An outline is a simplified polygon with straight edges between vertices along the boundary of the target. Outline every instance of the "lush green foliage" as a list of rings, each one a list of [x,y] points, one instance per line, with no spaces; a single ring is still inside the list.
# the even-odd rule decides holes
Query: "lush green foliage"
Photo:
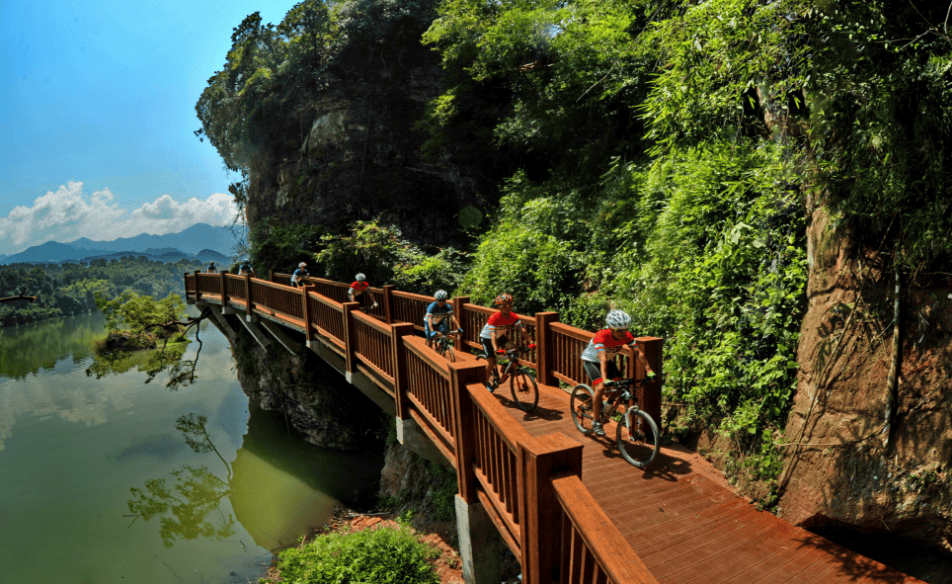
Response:
[[[180,296],[171,294],[158,301],[151,297],[127,291],[111,300],[97,295],[96,304],[106,317],[106,327],[110,332],[128,330],[134,333],[150,333],[162,338],[181,335],[177,322],[185,318],[185,304]]]
[[[397,528],[384,527],[351,533],[331,533],[320,536],[302,547],[289,549],[280,552],[277,566],[280,570],[282,579],[297,584],[322,584],[328,582],[343,584],[369,582],[384,584],[412,584],[437,583],[438,579],[429,561],[438,555],[438,551],[419,542],[407,526],[402,525]]]
[[[70,263],[36,265],[20,264],[0,266],[0,297],[15,296],[21,291],[26,295],[38,297],[35,303],[16,302],[0,304],[0,325],[7,326],[84,312],[96,309],[96,297],[111,298],[128,291],[160,298],[172,294],[184,295],[183,273],[203,268],[202,263],[182,260],[174,263],[165,263],[141,257],[126,256],[118,260],[96,259],[89,263]]]
[[[252,266],[257,266],[259,277],[264,277],[269,269],[285,273],[293,273],[301,261],[309,261],[314,253],[321,249],[321,237],[327,233],[319,226],[304,224],[281,225],[272,223],[266,220],[254,226],[250,237],[251,243],[250,257]]]
[[[342,281],[350,281],[358,271],[364,273],[372,285],[394,284],[399,289],[424,293],[441,288],[451,291],[458,285],[466,262],[465,255],[451,247],[435,249],[435,253],[429,254],[422,248],[404,239],[398,228],[380,226],[376,221],[358,221],[350,230],[350,235],[340,236],[324,235],[320,242],[323,249],[313,256],[320,267],[311,272]]]
[[[818,54],[811,98],[811,142],[818,160],[817,177],[829,190],[831,203],[858,243],[875,249],[898,250],[902,261],[913,271],[949,271],[940,267],[952,257],[952,212],[952,161],[948,156],[952,143],[952,41],[949,32],[948,3],[829,0],[818,17],[817,27],[828,37]]]

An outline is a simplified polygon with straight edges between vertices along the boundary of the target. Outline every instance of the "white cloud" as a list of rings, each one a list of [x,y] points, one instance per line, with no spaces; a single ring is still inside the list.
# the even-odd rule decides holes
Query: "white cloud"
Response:
[[[202,199],[195,197],[181,203],[166,194],[131,211],[122,208],[114,195],[106,188],[89,196],[83,194],[83,183],[71,181],[54,192],[49,192],[37,198],[31,207],[17,206],[5,218],[0,216],[0,247],[17,251],[52,240],[67,242],[83,237],[100,241],[133,236],[145,233],[156,235],[179,232],[197,223],[205,223],[218,226],[231,224],[238,210],[232,195],[216,193]]]

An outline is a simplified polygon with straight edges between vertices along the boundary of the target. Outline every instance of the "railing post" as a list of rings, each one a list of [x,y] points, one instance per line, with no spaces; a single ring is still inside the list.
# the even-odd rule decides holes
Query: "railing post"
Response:
[[[196,302],[200,302],[201,295],[199,281],[199,276],[200,270],[194,270],[195,288],[195,294]]]
[[[246,318],[248,321],[252,321],[254,307],[251,283],[251,277],[249,273],[245,273],[246,295]]]
[[[186,304],[194,304],[195,300],[190,294],[189,281],[189,275],[186,271],[185,273],[183,273],[185,292],[185,296]]]
[[[654,337],[637,337],[637,342],[648,363],[657,376],[655,380],[644,385],[638,391],[639,407],[651,416],[656,422],[661,430],[662,401],[663,351],[663,339]],[[635,358],[635,378],[643,378],[646,374],[644,366]]]
[[[468,348],[465,344],[465,340],[469,334],[474,339],[478,336],[478,332],[467,331],[464,326],[466,322],[465,315],[466,306],[469,302],[470,298],[469,296],[459,296],[453,298],[454,313],[459,323],[461,328],[464,328],[464,332],[460,340],[460,345],[457,349],[461,349],[465,352],[468,352]]]
[[[395,289],[393,285],[387,284],[382,286],[383,294],[383,300],[382,298],[385,320],[386,324],[392,324],[392,290]]]
[[[392,326],[392,343],[394,370],[394,391],[396,411],[396,417],[401,420],[410,419],[409,404],[406,390],[408,379],[406,350],[402,337],[415,334],[414,326],[410,323],[401,323]]]
[[[453,414],[456,431],[456,441],[457,477],[460,496],[468,506],[477,502],[475,486],[476,480],[473,465],[475,454],[476,439],[472,415],[473,411],[472,400],[466,385],[472,383],[485,384],[486,370],[483,364],[475,362],[455,362],[449,364],[451,376],[451,393],[453,404]]]
[[[270,282],[274,282],[274,271],[273,269],[269,269],[268,272],[268,279]]]
[[[520,480],[520,505],[523,511],[524,522],[521,537],[523,580],[526,584],[549,584],[553,581],[559,581],[559,548],[562,530],[562,512],[552,483],[553,475],[566,473],[581,475],[582,445],[560,433],[531,438],[528,443],[518,442],[518,476]]]
[[[355,349],[356,339],[354,324],[354,320],[351,313],[360,307],[360,303],[354,302],[347,302],[342,304],[343,310],[342,316],[343,318],[343,326],[345,357],[345,373],[352,373],[355,371],[356,363]]]
[[[537,381],[543,385],[558,386],[557,381],[552,372],[553,364],[553,349],[552,336],[549,324],[558,320],[558,313],[554,312],[543,312],[535,314],[536,326],[537,360]]]
[[[222,309],[228,307],[227,279],[226,272],[223,271],[220,273],[221,285]]]
[[[311,285],[305,285],[300,288],[302,292],[303,309],[302,313],[305,327],[305,337],[306,343],[310,343],[312,339],[310,311],[310,305],[308,293],[311,289]]]

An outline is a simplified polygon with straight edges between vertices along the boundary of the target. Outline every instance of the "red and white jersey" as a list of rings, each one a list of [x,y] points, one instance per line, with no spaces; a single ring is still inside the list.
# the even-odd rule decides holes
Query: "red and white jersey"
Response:
[[[606,352],[609,359],[613,359],[622,348],[626,346],[634,348],[637,344],[636,340],[630,332],[626,331],[623,340],[617,340],[613,337],[610,329],[604,329],[597,332],[581,355],[582,360],[598,363],[600,362],[599,353]]]
[[[505,316],[500,312],[496,312],[490,316],[487,323],[481,331],[480,338],[491,339],[493,331],[498,331],[496,336],[501,336],[505,335],[511,339],[511,334],[514,328],[523,326],[521,322],[514,312],[510,312]]]

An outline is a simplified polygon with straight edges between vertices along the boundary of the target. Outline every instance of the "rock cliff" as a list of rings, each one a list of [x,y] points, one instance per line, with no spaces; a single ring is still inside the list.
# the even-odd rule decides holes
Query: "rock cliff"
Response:
[[[952,388],[952,285],[926,289],[900,284],[898,355],[893,344],[895,285],[891,262],[872,251],[850,247],[850,234],[836,229],[834,220],[821,201],[810,201],[808,233],[810,268],[808,303],[798,350],[800,369],[798,389],[785,432],[787,447],[786,467],[781,477],[781,515],[795,524],[818,528],[828,523],[849,525],[866,530],[884,530],[952,550]],[[899,375],[895,407],[890,405],[889,373],[894,361]],[[885,420],[890,406],[896,414],[888,428]]]

